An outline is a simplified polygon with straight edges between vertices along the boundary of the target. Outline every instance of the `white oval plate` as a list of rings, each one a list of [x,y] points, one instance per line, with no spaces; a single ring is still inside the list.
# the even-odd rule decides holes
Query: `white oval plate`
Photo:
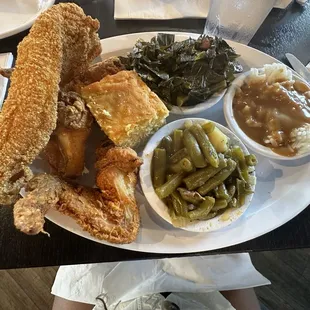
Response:
[[[249,71],[243,74],[242,74],[237,78],[233,81],[232,85],[228,88],[227,92],[224,98],[224,104],[223,106],[225,119],[229,127],[249,148],[262,155],[272,159],[289,161],[304,158],[310,154],[310,150],[306,153],[298,154],[292,157],[288,157],[280,155],[274,152],[268,147],[262,145],[253,140],[245,134],[245,133],[239,126],[236,120],[233,115],[234,115],[233,110],[233,101],[235,94],[236,90],[241,87],[244,83],[245,78],[251,73]],[[294,79],[299,80],[305,83],[308,83],[302,79],[296,74],[292,71]]]
[[[31,26],[39,15],[54,4],[55,0],[13,0],[0,0],[0,39],[8,37],[23,31],[31,27]]]
[[[144,252],[161,253],[187,253],[213,250],[238,244],[260,236],[282,225],[294,217],[307,207],[310,202],[309,180],[310,170],[309,157],[297,161],[281,162],[270,160],[257,155],[259,162],[256,168],[256,175],[257,181],[255,193],[251,204],[244,214],[236,221],[230,225],[217,231],[205,233],[196,233],[174,228],[159,217],[148,204],[139,187],[137,188],[136,195],[141,215],[141,228],[136,241],[127,245],[113,245],[120,248]],[[102,58],[106,58],[115,55],[125,55],[133,46],[138,38],[149,40],[158,33],[154,32],[123,35],[102,40],[102,47],[103,51]],[[248,71],[252,67],[261,67],[267,63],[279,62],[276,59],[250,47],[234,42],[228,42],[241,55],[240,62],[244,67],[244,71]],[[78,235],[103,244],[112,245],[106,242],[97,240],[84,231],[70,218],[51,209],[46,217],[58,225]],[[210,119],[226,126],[223,111],[222,100],[204,113],[200,113],[197,117]],[[197,39],[198,34],[182,33],[175,33],[179,40],[186,39],[190,36]],[[90,157],[94,152],[88,147],[87,152],[87,168],[91,168],[94,164]],[[173,115],[168,118],[168,123],[183,116]]]
[[[156,213],[169,223],[172,225],[171,219],[166,205],[157,195],[154,190],[151,177],[151,164],[154,150],[165,136],[170,135],[175,129],[184,128],[184,122],[187,120],[191,120],[194,122],[203,123],[206,119],[196,118],[187,118],[185,119],[180,119],[166,125],[156,132],[149,141],[144,149],[142,157],[143,159],[143,164],[140,168],[140,180],[142,189],[145,196],[149,203]],[[214,231],[227,226],[238,219],[247,209],[253,197],[253,194],[246,196],[246,200],[244,205],[237,209],[230,209],[221,215],[206,221],[195,221],[181,229],[194,232],[207,232]],[[238,137],[227,128],[215,122],[216,127],[222,131],[230,140],[231,145],[239,146],[247,156],[249,154],[248,150]],[[255,191],[255,186],[250,190]]]

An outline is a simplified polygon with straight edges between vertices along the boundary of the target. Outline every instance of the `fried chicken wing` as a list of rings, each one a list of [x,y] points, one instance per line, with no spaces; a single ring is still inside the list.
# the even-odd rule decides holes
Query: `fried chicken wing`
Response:
[[[99,21],[85,15],[82,9],[73,3],[67,3],[54,6],[40,15],[32,27],[29,33],[18,46],[18,54],[15,68],[11,76],[11,86],[0,116],[0,204],[11,204],[17,199],[20,188],[29,178],[30,174],[27,167],[48,143],[50,136],[56,126],[57,114],[57,98],[59,87],[66,84],[86,70],[91,62],[101,51],[100,43],[97,32],[99,25]]]
[[[64,90],[69,91],[74,91],[80,93],[82,87],[89,85],[95,82],[99,81],[103,78],[108,75],[113,75],[123,70],[125,70],[125,66],[121,62],[119,58],[114,56],[100,62],[96,63],[92,65],[84,72],[75,78],[69,83],[64,87]]]
[[[84,169],[85,153],[85,147],[86,141],[91,131],[91,127],[93,120],[93,118],[82,98],[77,93],[71,92],[60,92],[58,102],[58,113],[57,126],[43,152],[44,155],[50,165],[58,175],[66,178],[69,177],[76,177],[81,175]]]
[[[61,212],[74,218],[79,225],[93,236],[99,239],[108,241],[112,243],[129,243],[135,240],[140,226],[140,219],[138,207],[135,200],[134,192],[137,181],[137,169],[143,163],[134,151],[128,148],[114,147],[101,148],[97,153],[98,157],[96,166],[98,170],[96,183],[99,189],[71,185],[54,176],[46,174],[42,174],[34,177],[28,184],[27,189],[28,193],[26,197],[19,200],[14,207],[14,221],[16,228],[27,234],[36,234],[43,231],[44,221],[44,216],[49,208],[55,208]]]

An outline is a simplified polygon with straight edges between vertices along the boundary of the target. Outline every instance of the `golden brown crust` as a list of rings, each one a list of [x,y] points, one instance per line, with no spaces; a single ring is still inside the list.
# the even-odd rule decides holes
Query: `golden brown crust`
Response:
[[[119,58],[114,56],[100,62],[96,63],[92,65],[84,72],[80,75],[75,78],[69,83],[65,87],[65,91],[74,91],[80,93],[82,87],[89,85],[95,82],[99,81],[103,78],[108,75],[113,75],[123,70],[125,70],[125,66],[121,62]]]
[[[74,4],[59,4],[41,14],[32,27],[28,36],[19,44],[16,65],[11,77],[11,86],[0,117],[0,204],[11,204],[16,200],[20,188],[28,179],[25,169],[35,158],[46,145],[52,132],[56,128],[57,110],[57,97],[60,83],[65,84],[86,69],[91,61],[100,53],[101,49],[97,31],[99,27],[98,21],[86,16],[81,8]]]
[[[71,92],[65,93],[60,91],[58,103],[58,111],[57,127],[51,136],[49,141],[43,152],[44,156],[57,175],[67,178],[76,177],[82,175],[84,169],[85,153],[86,141],[91,131],[91,126],[94,119],[83,100],[77,93]]]
[[[134,71],[122,71],[114,75],[107,76],[100,81],[92,84],[83,88],[81,93],[92,113],[103,130],[106,134],[116,145],[123,146],[133,147],[143,140],[158,127],[162,126],[169,112],[163,103],[155,93],[151,91],[148,87]]]
[[[44,215],[52,206],[61,212],[74,218],[82,228],[96,238],[114,243],[129,243],[135,240],[137,236],[140,224],[139,210],[135,200],[134,193],[137,182],[137,168],[143,163],[134,151],[128,148],[112,147],[106,150],[102,149],[98,152],[99,157],[97,167],[99,168],[96,182],[99,189],[89,188],[70,185],[56,177],[46,174],[42,174],[34,177],[30,182],[28,188],[29,192],[27,196],[16,203],[14,207],[14,225],[23,232],[29,234],[36,234],[43,230],[44,220]],[[102,159],[99,154],[105,154]]]

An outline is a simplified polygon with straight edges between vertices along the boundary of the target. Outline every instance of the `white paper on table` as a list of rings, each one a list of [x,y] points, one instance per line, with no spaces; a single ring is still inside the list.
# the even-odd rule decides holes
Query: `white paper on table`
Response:
[[[222,290],[240,289],[270,284],[271,283],[255,269],[248,254],[233,254],[227,255],[201,256],[199,257],[136,261],[116,263],[91,264],[85,265],[64,266],[59,268],[51,293],[69,300],[93,304],[96,304],[96,297],[101,294],[106,294],[106,300],[108,305],[115,305],[120,301],[125,302],[141,296],[163,292],[170,292],[203,293]]]
[[[167,19],[190,18],[206,18],[209,10],[209,1],[207,0],[159,0],[115,0],[114,19]],[[292,0],[291,0],[277,0],[274,7],[285,9]]]
[[[0,68],[11,68],[13,61],[13,57],[12,53],[3,53],[5,54],[0,54]],[[0,110],[1,110],[3,102],[7,87],[8,79],[1,76],[0,77]]]

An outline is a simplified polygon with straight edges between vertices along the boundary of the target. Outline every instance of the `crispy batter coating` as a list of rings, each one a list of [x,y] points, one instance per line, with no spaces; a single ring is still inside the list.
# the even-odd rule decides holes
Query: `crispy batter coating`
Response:
[[[64,90],[69,91],[74,91],[80,93],[82,87],[89,85],[95,82],[99,81],[103,78],[108,75],[113,75],[123,70],[125,70],[125,66],[123,65],[118,57],[114,56],[100,62],[96,63],[92,65],[84,72],[75,78],[69,83],[65,86]]]
[[[46,145],[56,125],[57,115],[57,98],[59,86],[67,83],[87,69],[90,63],[101,51],[100,43],[97,32],[99,26],[99,22],[84,14],[83,10],[76,5],[67,3],[56,5],[41,14],[32,27],[28,36],[19,44],[16,65],[11,77],[11,86],[0,117],[0,204],[11,204],[16,200],[21,186],[29,179],[29,172],[25,169],[35,158]]]
[[[26,197],[18,201],[14,207],[14,223],[16,228],[27,234],[36,234],[43,231],[44,215],[52,206],[61,212],[74,218],[79,225],[93,236],[99,239],[108,241],[112,243],[129,243],[135,240],[139,230],[140,222],[139,211],[135,200],[134,193],[137,180],[137,169],[143,163],[134,151],[128,148],[114,147],[109,147],[105,149],[98,150],[98,157],[97,165],[98,171],[96,183],[99,189],[90,188],[70,185],[57,177],[46,174],[36,175],[28,184],[27,189],[28,193]]]
[[[76,92],[60,92],[58,102],[58,115],[57,126],[43,152],[44,156],[57,175],[67,178],[76,177],[82,175],[84,168],[86,141],[91,131],[91,127],[93,120],[93,118],[82,98]]]

